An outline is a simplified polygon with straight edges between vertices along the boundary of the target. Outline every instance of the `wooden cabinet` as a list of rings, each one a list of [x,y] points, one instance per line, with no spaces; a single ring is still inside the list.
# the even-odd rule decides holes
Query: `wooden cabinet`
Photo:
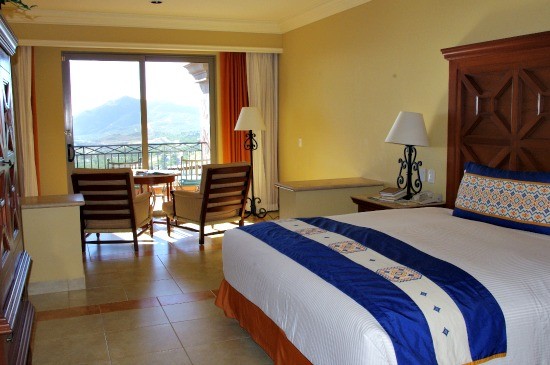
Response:
[[[26,285],[30,270],[31,262],[30,257],[23,247],[16,156],[16,141],[15,137],[16,129],[13,110],[10,57],[15,53],[16,39],[4,20],[0,16],[0,77],[1,81],[0,100],[0,234],[1,238],[0,251],[1,258],[0,265],[0,365],[9,364],[27,364],[30,337],[34,312],[33,306],[26,299]]]
[[[369,194],[373,195],[383,189],[383,182],[379,181],[362,178],[341,178],[339,179],[309,180],[305,181],[279,182],[274,185],[279,188],[279,215],[281,219],[303,217],[325,216],[352,213],[355,211],[355,206],[349,199],[350,195]]]
[[[550,145],[547,141],[550,137],[550,32],[534,34],[445,49],[441,52],[450,63],[449,80],[449,109],[447,185],[447,202],[452,204],[455,200],[465,162],[472,161],[498,168],[520,171],[550,171]]]

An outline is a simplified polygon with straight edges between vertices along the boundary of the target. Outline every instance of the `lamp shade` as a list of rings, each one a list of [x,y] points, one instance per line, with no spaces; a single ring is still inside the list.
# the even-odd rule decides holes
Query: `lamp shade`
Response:
[[[249,130],[265,130],[265,125],[262,117],[257,107],[242,107],[241,111],[234,130],[236,131]]]
[[[423,117],[420,113],[401,111],[398,116],[384,142],[406,145],[421,146],[427,146],[429,145],[427,133]]]

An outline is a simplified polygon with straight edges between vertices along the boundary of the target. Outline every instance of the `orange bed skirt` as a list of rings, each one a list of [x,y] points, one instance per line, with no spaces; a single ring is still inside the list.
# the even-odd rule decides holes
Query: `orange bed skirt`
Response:
[[[217,306],[224,310],[226,316],[237,319],[242,327],[247,330],[253,340],[264,349],[267,354],[273,359],[275,365],[310,365],[312,364],[287,338],[283,331],[259,308],[254,304],[248,300],[227,282],[223,280],[220,287],[218,295],[215,302]]]

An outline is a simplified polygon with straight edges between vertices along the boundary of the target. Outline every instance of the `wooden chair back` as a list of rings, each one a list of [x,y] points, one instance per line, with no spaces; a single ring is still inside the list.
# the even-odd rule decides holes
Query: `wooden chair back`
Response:
[[[133,188],[132,173],[130,169],[124,172],[123,169],[116,169],[115,172],[101,172],[107,170],[96,170],[99,172],[85,172],[73,173],[71,176],[74,192],[82,194],[86,203],[80,207],[81,234],[84,251],[85,243],[86,230],[90,230],[106,232],[121,231],[121,230],[132,231],[134,235],[134,248],[137,252],[137,229],[135,220],[133,200],[134,193]],[[109,241],[102,241],[107,243],[120,242],[126,242],[128,241],[113,240]]]
[[[239,225],[243,224],[248,193],[251,181],[251,166],[248,164],[234,164],[226,165],[221,164],[217,165],[204,165],[202,182],[200,191],[203,195],[200,221],[202,226],[208,222],[212,216],[225,219],[231,217],[239,217]]]

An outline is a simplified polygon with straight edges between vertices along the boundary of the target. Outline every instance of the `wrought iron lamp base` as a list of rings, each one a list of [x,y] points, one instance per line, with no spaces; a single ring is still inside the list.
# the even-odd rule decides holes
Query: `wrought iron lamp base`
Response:
[[[416,194],[422,190],[422,183],[420,178],[419,169],[422,165],[422,161],[416,161],[416,157],[417,153],[415,147],[412,145],[406,145],[404,151],[404,157],[399,159],[400,167],[397,183],[398,188],[405,189],[407,190],[407,194],[402,199],[409,200]],[[416,178],[413,182],[413,171],[416,171]],[[403,177],[403,170],[407,170],[405,172],[405,177]]]
[[[256,201],[257,203],[261,203],[261,199],[257,197],[250,198],[250,197],[246,199],[251,202],[250,203],[250,211],[245,211],[245,213],[244,217],[247,218],[251,216],[254,216],[261,219],[265,217],[267,215],[267,211],[263,208],[257,209],[256,205]]]
[[[244,217],[247,218],[252,215],[258,218],[264,218],[268,212],[263,208],[257,209],[256,203],[261,203],[261,199],[259,197],[255,197],[254,193],[253,162],[253,151],[257,149],[258,145],[254,137],[256,136],[251,129],[248,131],[244,146],[245,150],[250,150],[250,155],[251,165],[252,165],[251,197],[247,198],[250,203],[250,211],[246,211]]]

